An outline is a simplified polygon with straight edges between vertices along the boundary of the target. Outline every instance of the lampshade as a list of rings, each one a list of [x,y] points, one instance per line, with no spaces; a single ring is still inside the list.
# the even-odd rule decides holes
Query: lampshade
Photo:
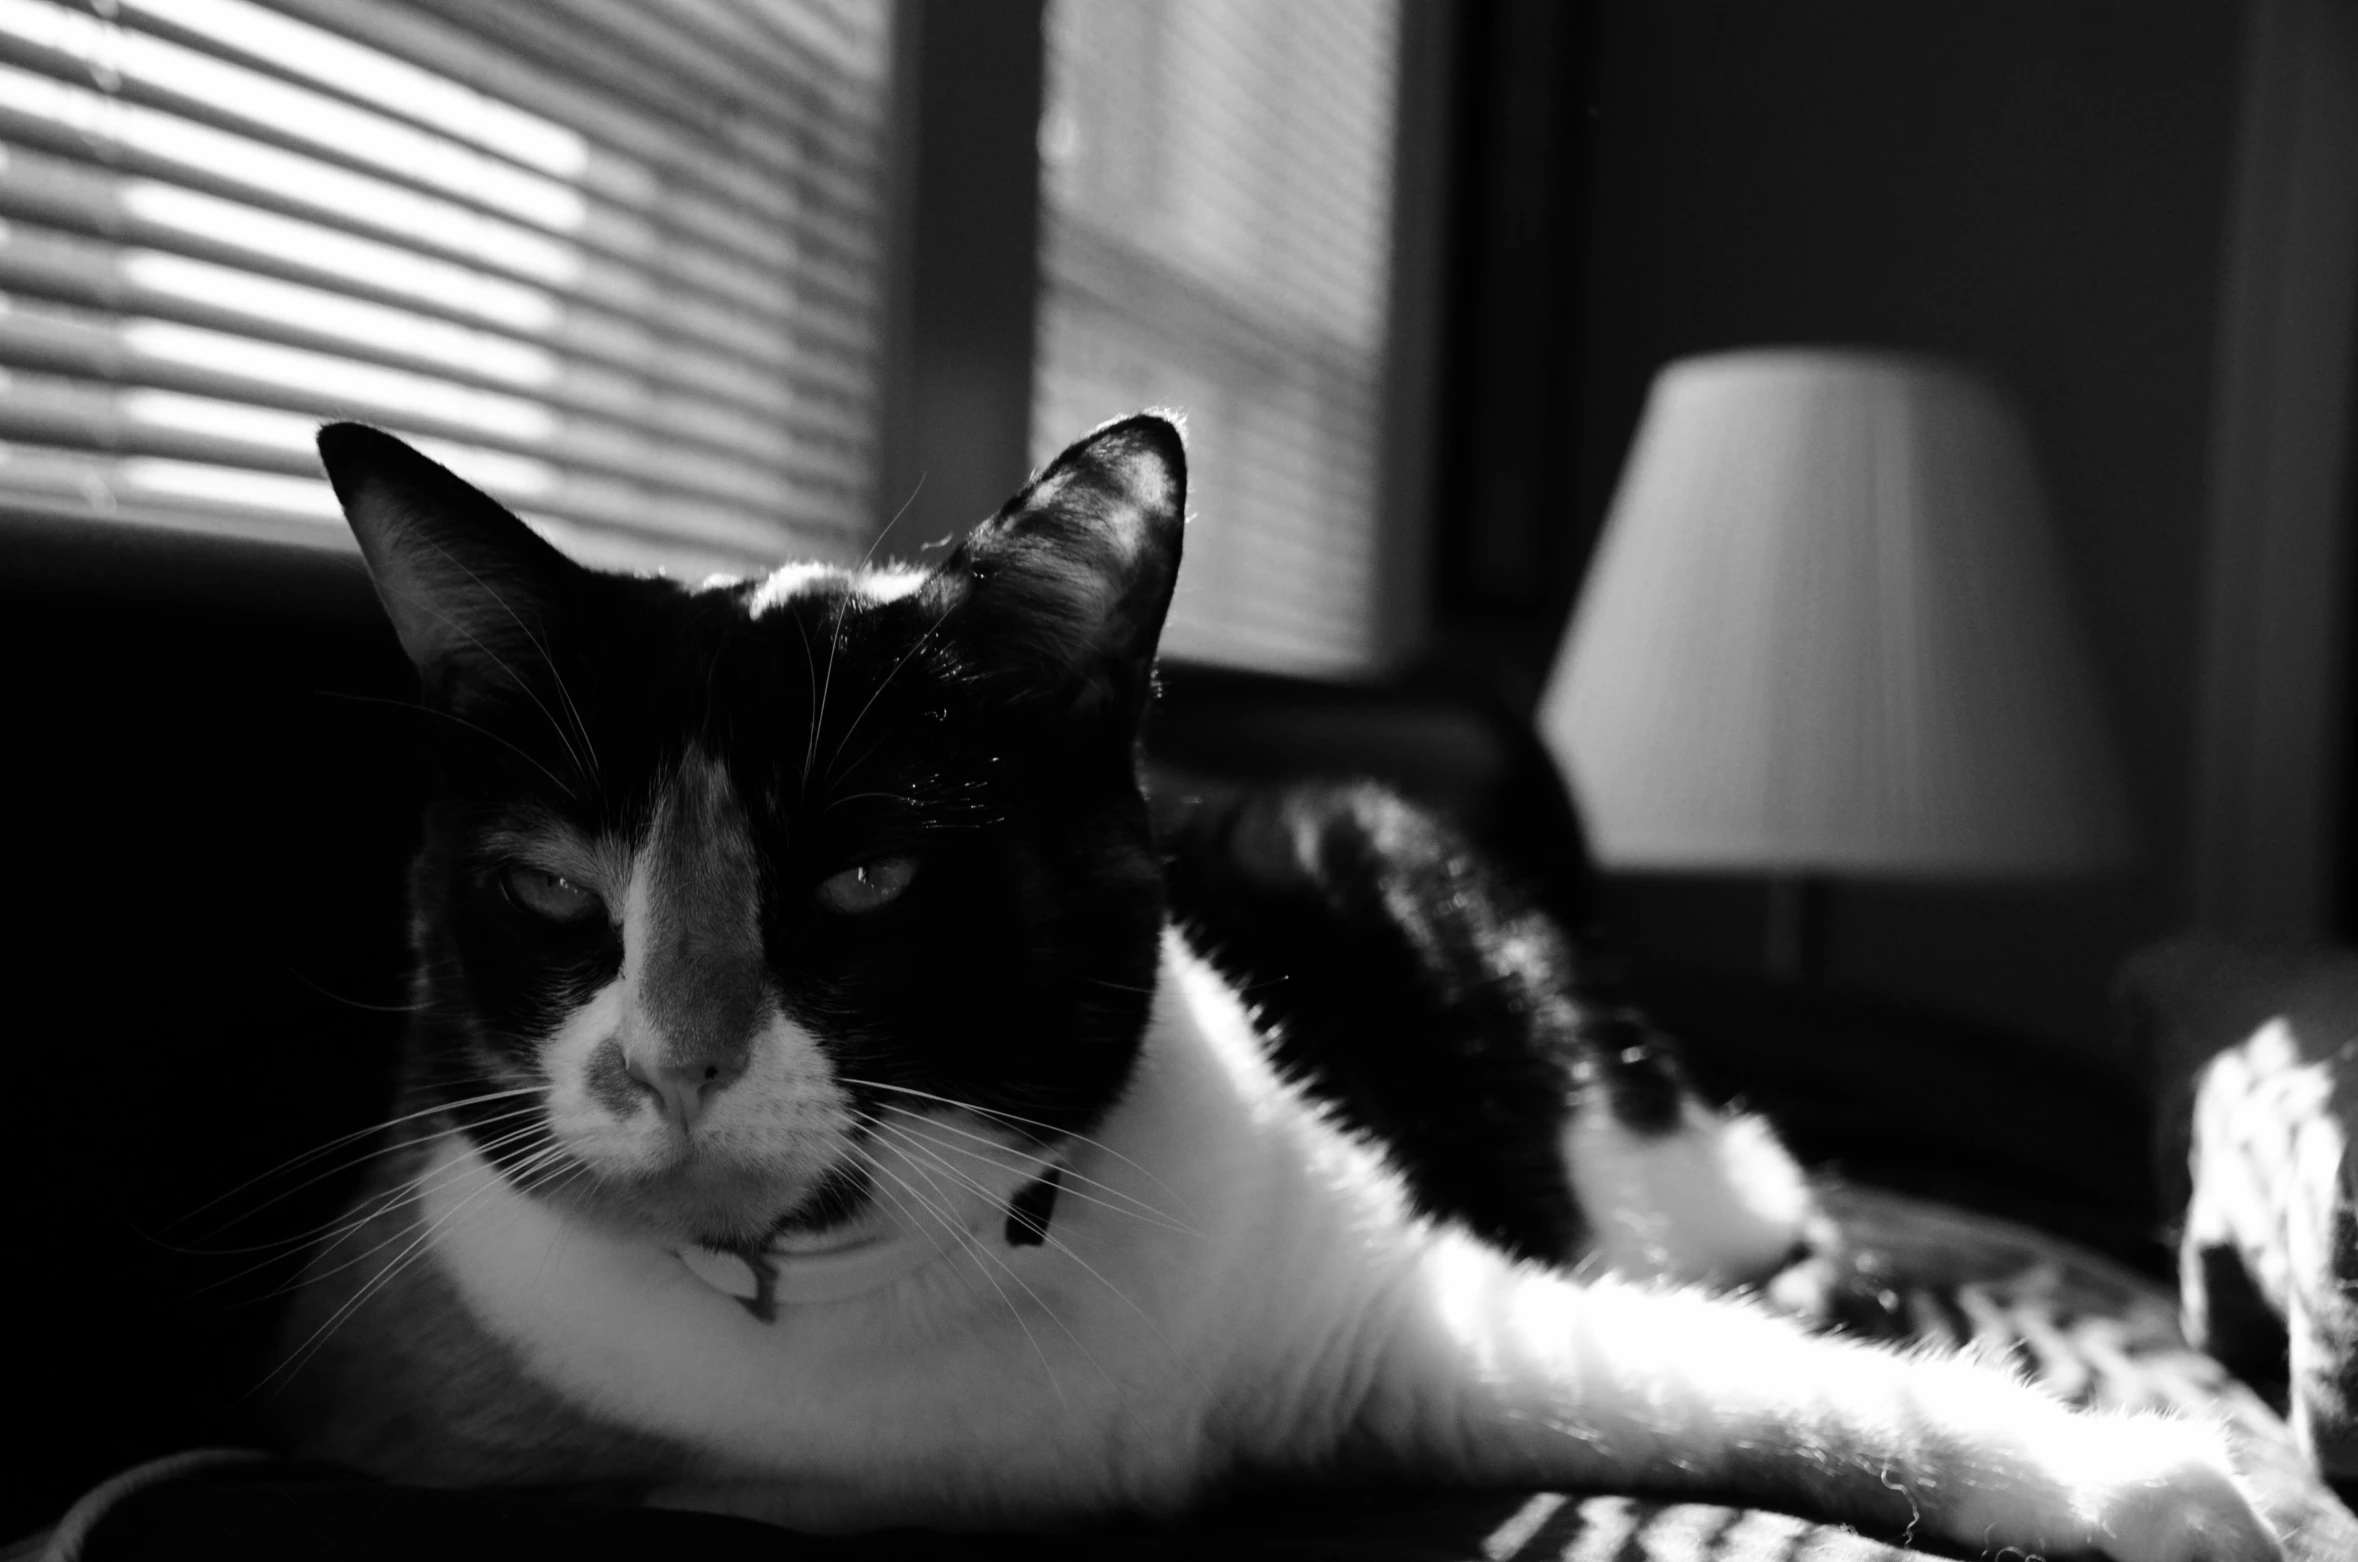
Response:
[[[2098,870],[2126,859],[2125,811],[2084,653],[2071,618],[2027,435],[2013,407],[1986,381],[1931,361],[1865,353],[1763,349],[1677,361],[1658,376],[1539,715],[1543,733],[1576,789],[1599,861],[1611,867],[2004,878]]]

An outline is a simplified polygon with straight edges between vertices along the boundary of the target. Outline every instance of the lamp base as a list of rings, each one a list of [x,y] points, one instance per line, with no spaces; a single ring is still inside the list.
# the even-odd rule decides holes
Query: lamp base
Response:
[[[1764,964],[1769,977],[1780,984],[1801,987],[1818,986],[1824,975],[1831,888],[1825,877],[1816,874],[1784,874],[1770,878],[1767,888],[1764,948]]]

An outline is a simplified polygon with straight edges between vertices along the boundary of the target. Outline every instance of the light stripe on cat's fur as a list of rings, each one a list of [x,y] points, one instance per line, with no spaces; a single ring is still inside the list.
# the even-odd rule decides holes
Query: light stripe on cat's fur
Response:
[[[661,1499],[811,1527],[999,1523],[1119,1507],[1176,1508],[1238,1460],[1280,1470],[1375,1464],[1438,1477],[1713,1493],[1826,1511],[1893,1533],[1914,1524],[1957,1541],[2036,1548],[2106,1547],[2136,1558],[2265,1556],[2257,1537],[2233,1538],[2234,1497],[2215,1441],[2199,1427],[2155,1421],[2094,1423],[1989,1370],[1813,1337],[1736,1302],[1616,1281],[1581,1282],[1507,1261],[1459,1232],[1413,1220],[1381,1160],[1272,1077],[1235,995],[1171,936],[1155,1016],[1131,1092],[1072,1165],[1118,1197],[1174,1216],[1172,1224],[1067,1200],[1048,1247],[957,1250],[883,1293],[788,1312],[768,1328],[695,1278],[664,1248],[586,1230],[502,1182],[455,1145],[442,1153],[420,1219],[439,1223],[435,1258],[472,1314],[566,1401],[679,1449],[678,1472]],[[2218,1550],[2179,1549],[2170,1535],[2208,1521]]]

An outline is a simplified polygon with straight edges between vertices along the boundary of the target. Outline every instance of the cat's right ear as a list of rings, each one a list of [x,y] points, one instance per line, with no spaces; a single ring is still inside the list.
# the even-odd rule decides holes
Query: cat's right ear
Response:
[[[551,617],[580,569],[494,500],[392,435],[361,424],[341,421],[322,428],[317,437],[320,457],[369,568],[373,584],[405,650],[431,690],[468,680],[514,682],[544,654]]]
[[[1157,646],[1172,595],[1182,549],[1187,477],[1184,443],[1174,419],[1150,412],[1104,425],[1060,454],[995,516],[964,539],[943,568],[943,574],[967,582],[964,632],[1031,696],[1069,702],[1074,710],[1116,707],[1136,716],[1144,707]]]

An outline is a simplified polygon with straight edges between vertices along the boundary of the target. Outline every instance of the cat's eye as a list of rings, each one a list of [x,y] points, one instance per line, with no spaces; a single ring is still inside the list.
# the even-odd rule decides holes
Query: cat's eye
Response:
[[[916,875],[916,861],[908,856],[888,856],[861,863],[830,876],[817,887],[817,898],[827,908],[840,913],[855,914],[876,910],[898,898]]]
[[[566,877],[527,865],[518,865],[508,871],[505,882],[509,894],[521,906],[539,916],[555,922],[572,923],[588,920],[602,912],[603,903],[595,892]]]

